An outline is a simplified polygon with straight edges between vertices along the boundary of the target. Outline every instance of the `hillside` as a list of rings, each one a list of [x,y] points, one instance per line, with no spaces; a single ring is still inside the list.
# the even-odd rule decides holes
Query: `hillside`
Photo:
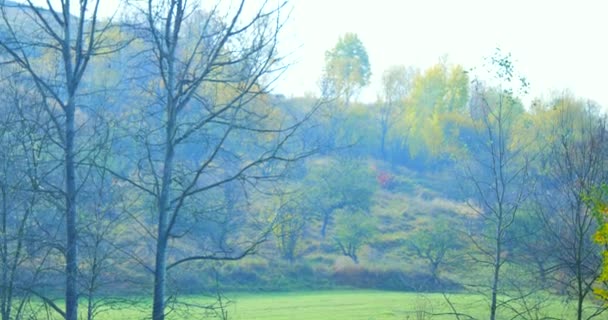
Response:
[[[215,270],[219,270],[220,287],[226,290],[267,290],[318,289],[340,287],[354,287],[417,291],[460,287],[456,282],[458,277],[453,259],[462,253],[456,239],[450,239],[455,244],[443,244],[439,238],[437,244],[447,245],[446,254],[434,277],[429,266],[429,260],[415,250],[414,245],[428,245],[430,251],[437,250],[432,243],[420,243],[420,235],[438,230],[447,225],[459,229],[475,218],[475,212],[461,195],[448,192],[461,188],[452,178],[455,174],[452,169],[441,172],[418,172],[402,167],[390,166],[383,162],[360,159],[357,164],[371,169],[376,187],[370,201],[369,211],[365,214],[373,223],[372,230],[357,249],[357,262],[341,251],[336,238],[341,229],[339,223],[343,221],[337,215],[331,217],[325,236],[321,235],[322,221],[311,214],[306,222],[302,222],[301,229],[290,232],[298,232],[293,257],[282,256],[279,234],[273,233],[254,255],[238,262],[228,262],[219,266],[213,262],[207,265]],[[187,291],[213,287],[216,283],[202,283],[191,277],[181,280],[177,277],[180,289]],[[203,265],[202,274],[213,273]],[[383,181],[388,175],[390,182]]]
[[[90,320],[120,304],[141,305],[150,319],[192,318],[191,305],[178,303],[179,294],[211,294],[222,309],[223,292],[346,289],[350,288],[439,293],[449,305],[449,293],[478,298],[486,319],[538,319],[557,296],[576,311],[576,319],[594,318],[608,309],[608,118],[600,105],[567,92],[531,99],[526,96],[531,86],[509,53],[498,48],[475,69],[442,59],[429,66],[396,65],[376,71],[362,39],[348,31],[324,52],[323,67],[318,69],[318,91],[295,97],[275,93],[292,62],[281,38],[288,32],[289,6],[285,1],[259,3],[244,0],[211,6],[207,2],[173,1],[123,2],[126,11],[107,19],[97,14],[101,1],[40,2],[46,8],[1,2],[0,43],[0,319],[77,319],[85,316]],[[382,80],[373,103],[360,96],[374,78]]]

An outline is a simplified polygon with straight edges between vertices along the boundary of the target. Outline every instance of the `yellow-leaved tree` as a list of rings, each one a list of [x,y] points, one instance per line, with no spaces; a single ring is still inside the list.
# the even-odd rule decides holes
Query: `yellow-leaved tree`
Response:
[[[356,97],[360,90],[369,83],[371,75],[371,69],[366,49],[356,33],[347,33],[340,37],[335,47],[325,53],[325,67],[323,79],[323,90],[332,96],[341,98],[345,106],[349,105],[352,99]]]
[[[605,200],[605,195],[608,194],[608,184],[603,184],[602,186],[593,190],[590,194],[586,196],[587,203],[592,207],[596,218],[598,222],[598,227],[593,237],[594,242],[602,247],[602,256],[603,260],[601,273],[599,277],[599,281],[602,285],[595,287],[593,291],[598,296],[605,301],[608,301],[608,286],[606,285],[608,282],[608,201]]]
[[[409,98],[406,102],[407,106],[404,119],[404,124],[408,133],[407,142],[411,156],[419,156],[423,154],[434,156],[441,154],[451,154],[456,152],[457,146],[451,139],[459,136],[458,129],[464,125],[466,121],[464,116],[469,96],[469,77],[461,65],[450,66],[445,63],[438,63],[415,77],[413,81],[412,88]]]

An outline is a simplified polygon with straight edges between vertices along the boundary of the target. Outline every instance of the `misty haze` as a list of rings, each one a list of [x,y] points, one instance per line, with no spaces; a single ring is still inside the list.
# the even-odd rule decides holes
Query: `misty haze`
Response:
[[[600,3],[464,1],[344,1],[218,0],[213,2],[177,0],[84,0],[0,1],[0,320],[37,319],[93,320],[268,319],[417,319],[526,319],[606,319],[608,306],[608,139],[605,80],[608,52],[601,42],[608,27]]]

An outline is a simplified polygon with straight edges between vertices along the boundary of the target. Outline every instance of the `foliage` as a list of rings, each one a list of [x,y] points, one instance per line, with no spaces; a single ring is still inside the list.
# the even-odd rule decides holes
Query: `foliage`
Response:
[[[63,318],[62,299],[55,299],[67,284],[58,280],[77,272],[78,296],[87,309],[79,313],[99,320],[121,304],[107,295],[148,294],[155,281],[155,319],[163,319],[166,306],[177,308],[167,316],[178,318],[196,308],[178,293],[197,293],[222,286],[237,290],[278,290],[355,287],[400,290],[428,290],[474,288],[492,295],[490,308],[509,317],[530,317],[545,302],[558,305],[548,292],[559,293],[564,301],[576,301],[576,311],[547,312],[555,318],[594,318],[608,307],[592,302],[592,290],[607,300],[608,222],[605,187],[589,192],[608,179],[606,120],[597,105],[569,94],[534,100],[530,107],[520,97],[527,89],[527,81],[516,74],[510,55],[498,54],[490,58],[497,81],[469,81],[469,70],[442,61],[422,71],[393,65],[383,73],[376,103],[356,103],[356,96],[370,83],[371,67],[364,45],[356,34],[345,34],[326,54],[322,97],[287,97],[268,93],[284,65],[277,46],[284,8],[247,2],[207,11],[185,1],[129,2],[133,14],[124,26],[113,19],[101,24],[103,37],[93,39],[92,20],[69,32],[48,33],[63,23],[43,24],[40,19],[61,20],[67,16],[25,5],[3,6],[0,75],[0,307],[3,319],[36,318],[38,310],[50,310]],[[367,318],[384,311],[388,317],[408,318],[408,310],[376,304]],[[467,306],[479,317],[488,316],[478,294]],[[80,64],[69,82],[65,62]],[[450,310],[443,304],[431,302],[431,310]],[[77,269],[65,270],[67,260],[78,262]],[[458,242],[464,234],[471,240],[468,247]],[[78,246],[78,259],[66,253]],[[100,47],[84,48],[87,40]],[[67,130],[76,135],[66,143]],[[149,300],[139,306],[148,312]],[[330,294],[317,293],[335,303]],[[86,36],[64,40],[81,32]],[[65,170],[70,161],[76,170]]]
[[[324,237],[328,227],[338,210],[355,211],[367,212],[371,206],[372,198],[377,186],[373,171],[365,162],[348,159],[342,159],[338,160],[328,159],[319,159],[309,163],[309,172],[306,178],[305,184],[310,186],[308,197],[311,204],[309,208],[313,208],[322,221],[321,233]]]
[[[299,242],[303,234],[306,223],[308,219],[307,215],[311,211],[303,203],[304,196],[299,192],[294,192],[285,196],[281,196],[276,210],[279,212],[272,216],[278,220],[273,223],[272,231],[276,239],[279,252],[281,253],[282,257],[293,263],[296,258],[301,246]]]
[[[330,96],[343,98],[346,106],[350,104],[352,98],[356,96],[359,91],[368,84],[371,76],[371,68],[366,49],[356,33],[347,33],[339,38],[334,48],[325,53],[325,66],[323,83],[324,89]]]
[[[382,90],[377,103],[378,108],[377,115],[379,119],[380,129],[380,153],[383,160],[387,160],[387,144],[391,144],[389,140],[394,137],[398,137],[401,135],[399,130],[394,130],[396,126],[400,121],[400,116],[406,112],[407,105],[406,100],[412,89],[414,79],[420,72],[412,68],[408,68],[404,66],[393,66],[383,72],[382,81]],[[407,136],[403,138],[407,141]]]
[[[468,100],[469,80],[468,75],[460,65],[450,66],[440,62],[414,78],[412,90],[406,103],[408,107],[403,119],[407,136],[410,153],[414,156],[426,154],[428,159],[442,155],[449,155],[458,150],[458,144],[453,140],[459,136],[458,132],[462,124],[466,124],[462,118]]]
[[[606,285],[608,282],[608,201],[606,201],[606,196],[608,193],[608,185],[604,184],[600,187],[594,188],[589,194],[585,195],[585,199],[589,206],[593,208],[595,216],[599,225],[593,236],[593,240],[602,248],[602,253],[603,259],[602,270],[599,279],[603,285],[595,287],[593,292],[605,301],[608,301],[608,289],[606,289]]]
[[[593,297],[593,289],[600,285],[602,262],[602,249],[593,242],[593,235],[599,226],[598,221],[594,216],[593,208],[586,203],[585,196],[595,187],[604,183],[608,178],[608,171],[605,166],[607,159],[608,131],[606,127],[606,120],[591,103],[563,95],[555,98],[550,104],[553,110],[543,114],[554,117],[553,124],[548,132],[542,134],[548,139],[540,155],[539,167],[542,173],[541,186],[544,193],[539,194],[537,210],[545,224],[544,232],[550,236],[554,246],[553,255],[559,258],[558,267],[553,277],[563,286],[563,290],[576,301],[578,310],[577,319],[591,319],[590,313],[600,314],[607,309],[603,305],[591,310],[585,310],[582,302]]]
[[[453,225],[448,225],[447,221],[437,221],[429,227],[419,229],[412,234],[408,240],[408,245],[418,258],[424,260],[428,266],[428,270],[436,283],[440,283],[440,272],[442,268],[449,264],[454,257],[454,252],[462,248],[463,246],[459,237],[457,228]]]
[[[347,207],[337,212],[336,225],[334,239],[342,254],[351,258],[355,263],[359,262],[358,252],[362,245],[369,243],[372,239],[376,232],[376,220],[367,213],[357,208]]]

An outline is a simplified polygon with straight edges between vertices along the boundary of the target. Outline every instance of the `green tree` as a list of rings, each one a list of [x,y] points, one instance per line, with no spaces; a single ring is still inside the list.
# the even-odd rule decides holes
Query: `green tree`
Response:
[[[310,211],[308,210],[303,192],[293,192],[280,197],[276,210],[277,214],[275,215],[276,221],[273,225],[272,230],[277,242],[278,249],[282,257],[290,262],[294,262],[297,256],[300,241],[302,237],[307,221],[307,217],[306,213]]]
[[[603,183],[600,187],[596,187],[591,190],[590,193],[585,195],[585,198],[588,206],[592,208],[599,225],[594,235],[593,239],[602,249],[602,253],[603,257],[602,262],[602,270],[598,280],[604,285],[600,286],[596,286],[593,292],[605,301],[608,301],[608,291],[607,287],[608,281],[608,201],[606,201],[606,195],[608,195],[608,185]]]
[[[409,95],[413,85],[413,80],[416,76],[418,71],[410,67],[400,66],[392,66],[383,73],[382,80],[382,90],[378,100],[378,113],[380,128],[380,154],[385,161],[387,157],[386,145],[390,130],[399,122],[399,117],[404,114],[407,106],[406,99]]]
[[[440,281],[440,271],[442,266],[449,263],[452,252],[462,247],[456,228],[444,221],[436,224],[418,229],[411,236],[408,240],[408,245],[416,257],[423,260],[427,263],[429,272],[437,285]]]
[[[343,209],[339,209],[336,214],[336,225],[334,239],[341,253],[346,256],[352,259],[356,263],[360,262],[357,254],[360,248],[367,243],[371,241],[377,230],[376,227],[377,224],[375,220],[368,212],[355,208],[348,207]]]
[[[345,159],[340,158],[336,160],[328,159],[318,159],[310,163],[310,170],[306,178],[306,185],[310,186],[309,197],[311,210],[317,212],[321,222],[321,235],[325,237],[328,229],[338,210],[360,211],[367,212],[371,205],[372,197],[377,187],[376,181],[372,171],[364,161]]]
[[[459,152],[458,144],[454,139],[459,137],[459,128],[471,126],[465,116],[465,112],[469,96],[469,78],[466,72],[460,65],[450,66],[440,62],[414,78],[411,93],[407,102],[408,108],[404,114],[402,128],[406,133],[410,153],[414,156],[425,154],[432,156],[448,155]]]
[[[335,47],[325,53],[325,67],[323,79],[323,90],[333,97],[338,97],[344,100],[344,106],[348,106],[353,98],[357,95],[362,88],[369,84],[371,73],[371,69],[367,52],[363,44],[357,35],[353,33],[347,33],[340,37]]]

